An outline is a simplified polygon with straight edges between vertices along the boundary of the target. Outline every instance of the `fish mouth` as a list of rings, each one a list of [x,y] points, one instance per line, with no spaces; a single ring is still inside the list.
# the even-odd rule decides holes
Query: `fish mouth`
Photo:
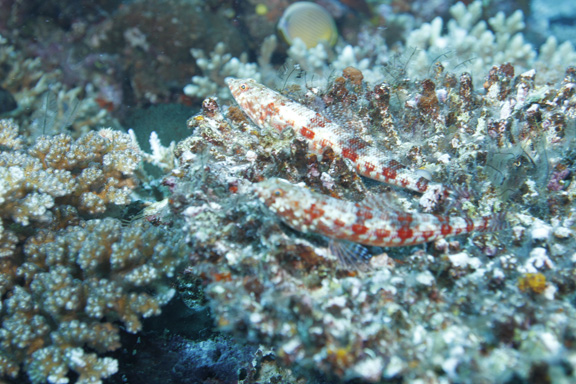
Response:
[[[226,77],[224,80],[225,84],[229,86],[230,86],[238,79],[236,79],[232,77]]]

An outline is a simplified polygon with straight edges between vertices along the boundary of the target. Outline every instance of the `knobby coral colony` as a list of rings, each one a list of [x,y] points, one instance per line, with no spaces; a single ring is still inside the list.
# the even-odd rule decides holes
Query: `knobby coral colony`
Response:
[[[130,201],[129,194],[137,183],[134,173],[141,159],[140,149],[127,134],[109,129],[93,131],[78,139],[62,134],[53,137],[41,136],[30,146],[25,145],[19,134],[19,128],[12,120],[0,120],[0,296],[0,376],[20,380],[25,373],[32,383],[68,383],[71,377],[77,377],[76,383],[97,383],[118,371],[118,362],[112,358],[98,355],[120,348],[119,324],[133,334],[141,329],[140,319],[160,313],[160,307],[175,294],[168,282],[184,259],[185,245],[179,232],[172,234],[141,219],[124,224],[116,218],[92,218],[94,214],[103,215],[112,205],[125,205]]]
[[[576,352],[565,339],[576,333],[576,312],[568,299],[573,289],[574,265],[565,254],[574,246],[571,229],[576,183],[569,183],[575,133],[576,69],[569,68],[560,87],[536,86],[534,70],[515,76],[513,66],[506,64],[492,68],[481,92],[474,91],[470,74],[455,75],[438,66],[434,77],[417,83],[366,84],[360,71],[350,68],[330,82],[328,89],[287,87],[291,100],[252,81],[227,80],[240,108],[231,105],[224,114],[214,99],[205,99],[201,113],[188,121],[195,134],[176,145],[179,166],[165,182],[173,189],[172,210],[183,215],[195,266],[188,271],[205,282],[205,292],[219,327],[273,348],[282,362],[323,371],[340,379],[359,378],[374,382],[387,378],[439,380],[505,382],[515,376],[531,379],[545,370],[559,377],[573,377],[575,370],[563,370],[560,365],[576,367]],[[379,247],[335,246],[316,234],[377,246],[406,245],[436,239],[428,248],[395,248],[390,254],[403,260],[398,268]],[[346,260],[370,258],[371,270],[361,275],[344,267],[329,253],[329,247]],[[511,230],[446,240],[445,235],[496,229],[502,224],[502,215],[491,212],[506,212]],[[405,188],[392,188],[360,178],[359,174]],[[262,210],[253,193],[257,192],[269,209]],[[279,224],[278,216],[300,233]],[[421,176],[433,172],[434,183]],[[540,276],[536,285],[527,276]],[[458,192],[454,198],[445,185]],[[419,199],[420,209],[412,207]]]

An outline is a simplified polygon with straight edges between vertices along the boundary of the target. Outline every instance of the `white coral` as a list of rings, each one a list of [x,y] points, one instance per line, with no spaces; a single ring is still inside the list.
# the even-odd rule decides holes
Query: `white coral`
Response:
[[[213,51],[207,57],[203,50],[192,48],[190,51],[192,56],[195,58],[197,66],[202,70],[202,76],[192,76],[192,83],[185,86],[183,92],[188,96],[202,99],[209,96],[217,96],[222,99],[230,98],[227,88],[223,86],[225,77],[252,78],[260,81],[260,72],[257,63],[248,63],[248,57],[246,53],[241,54],[240,58],[232,57],[231,53],[226,53],[227,47],[222,41],[215,46]]]
[[[466,63],[461,69],[472,73],[477,82],[477,86],[481,86],[482,76],[493,66],[507,62],[524,69],[529,69],[536,56],[536,52],[530,44],[526,43],[521,32],[525,26],[522,11],[517,11],[508,17],[501,12],[486,22],[480,20],[482,12],[482,5],[480,1],[472,2],[467,8],[463,3],[458,3],[451,7],[450,11],[453,17],[446,25],[446,33],[443,33],[445,25],[439,17],[411,32],[406,41],[407,46],[419,49],[412,63],[408,68],[409,75],[420,79],[427,74],[433,61],[441,61],[445,67],[451,69],[462,63]]]

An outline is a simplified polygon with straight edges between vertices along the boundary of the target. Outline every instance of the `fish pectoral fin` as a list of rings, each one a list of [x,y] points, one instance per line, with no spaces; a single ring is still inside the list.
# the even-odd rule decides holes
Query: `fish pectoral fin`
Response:
[[[332,254],[337,257],[343,267],[357,270],[363,267],[369,266],[369,262],[372,257],[367,248],[359,244],[347,241],[341,240],[330,239],[329,245],[329,249]]]

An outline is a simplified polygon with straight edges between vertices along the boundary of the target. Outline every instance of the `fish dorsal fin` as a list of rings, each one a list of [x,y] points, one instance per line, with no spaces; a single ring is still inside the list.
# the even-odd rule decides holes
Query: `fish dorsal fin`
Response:
[[[364,199],[361,204],[371,209],[386,212],[400,212],[405,210],[405,207],[401,206],[394,195],[390,193],[379,193],[381,194],[368,193]]]
[[[325,108],[322,112],[327,118],[334,122],[343,129],[344,133],[346,133],[357,138],[364,137],[368,134],[369,123],[366,119],[359,116],[354,105],[344,106],[340,104],[334,104]]]

